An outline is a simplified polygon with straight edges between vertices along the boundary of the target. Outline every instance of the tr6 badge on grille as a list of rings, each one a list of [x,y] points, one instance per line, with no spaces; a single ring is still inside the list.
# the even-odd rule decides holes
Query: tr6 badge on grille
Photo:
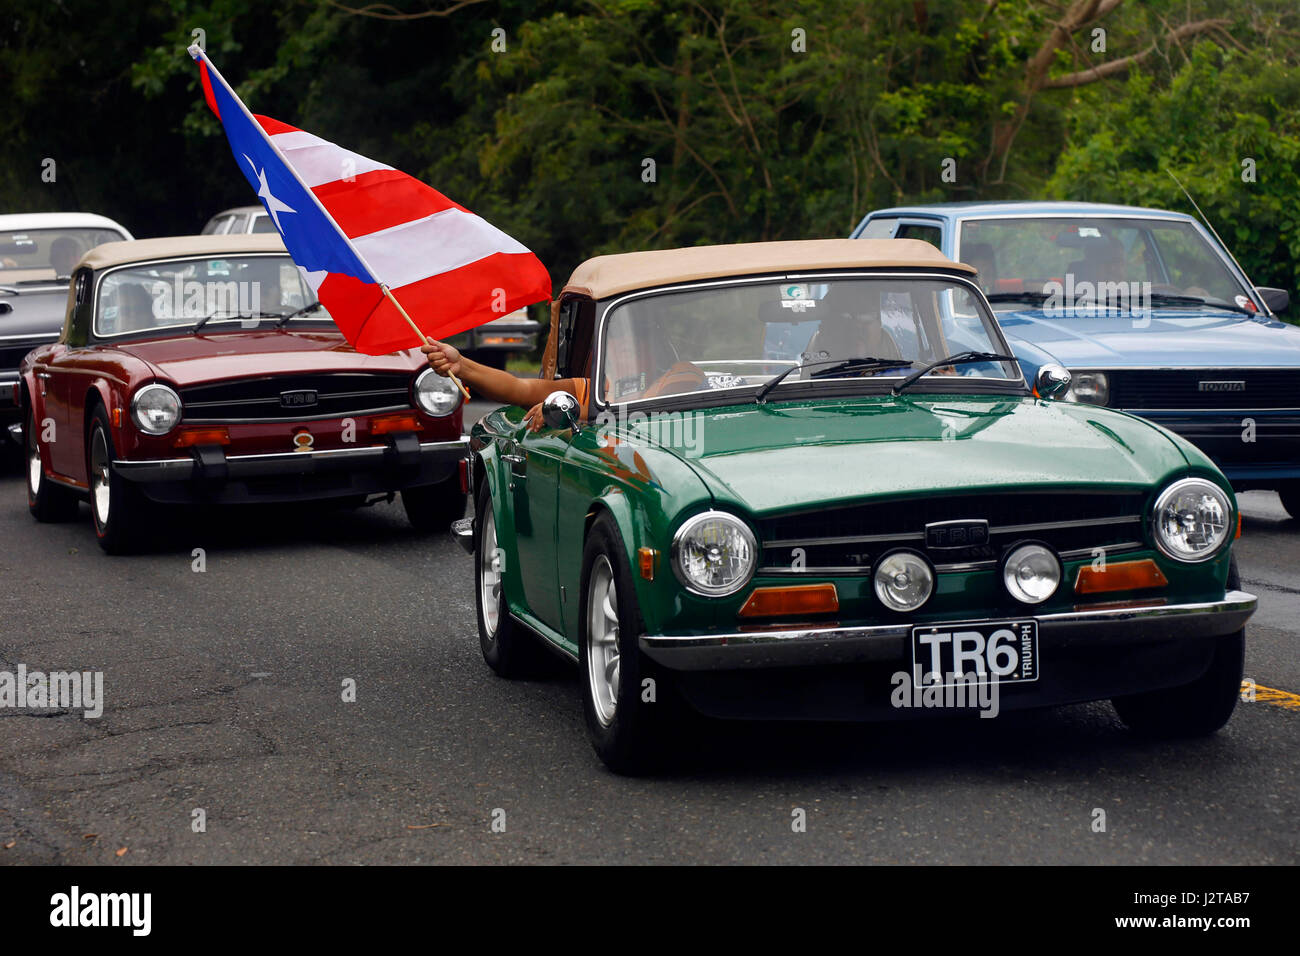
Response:
[[[925,535],[926,547],[930,549],[957,549],[987,545],[989,538],[989,529],[988,520],[979,520],[958,520],[932,523],[925,526]]]
[[[286,408],[297,408],[312,407],[318,405],[318,392],[313,389],[300,389],[280,392],[280,404]]]

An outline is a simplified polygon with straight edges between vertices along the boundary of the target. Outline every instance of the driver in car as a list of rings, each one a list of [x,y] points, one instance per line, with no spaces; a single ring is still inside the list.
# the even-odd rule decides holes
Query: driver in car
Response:
[[[542,403],[548,395],[559,389],[573,394],[585,416],[590,397],[590,353],[588,357],[587,376],[562,379],[545,377],[525,378],[469,360],[451,345],[430,338],[422,349],[434,371],[443,376],[454,374],[477,394],[492,401],[529,408],[524,420],[532,432],[543,428]],[[672,349],[672,361],[663,361],[668,367],[651,379],[640,356],[644,353],[634,341],[630,322],[612,323],[607,341],[607,394],[620,402],[709,388],[707,376],[694,364],[680,359]],[[671,349],[671,345],[656,336],[657,340]]]

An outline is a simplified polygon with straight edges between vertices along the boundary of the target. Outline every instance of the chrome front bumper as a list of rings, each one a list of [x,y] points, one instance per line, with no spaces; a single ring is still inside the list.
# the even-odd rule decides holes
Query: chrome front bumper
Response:
[[[857,627],[831,626],[699,635],[641,635],[638,646],[651,659],[669,669],[683,671],[723,670],[839,663],[860,663],[908,659],[912,623]],[[1229,591],[1221,601],[1194,604],[1099,608],[1032,616],[1038,623],[1039,640],[1058,648],[1217,637],[1239,630],[1256,610],[1257,596],[1241,591]]]
[[[311,474],[334,470],[361,470],[391,466],[421,465],[431,461],[453,463],[466,456],[468,436],[445,442],[419,442],[412,436],[401,436],[411,440],[391,442],[385,445],[315,451],[226,456],[219,448],[198,447],[190,457],[147,460],[114,460],[113,469],[124,479],[141,483],[181,482],[199,479],[239,479],[258,477]]]

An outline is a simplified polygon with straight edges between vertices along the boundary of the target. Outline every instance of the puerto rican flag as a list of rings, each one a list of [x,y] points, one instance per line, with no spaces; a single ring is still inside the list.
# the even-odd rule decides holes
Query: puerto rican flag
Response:
[[[236,161],[283,237],[286,248],[347,340],[361,353],[379,355],[423,344],[383,290],[387,287],[425,334],[440,339],[496,319],[523,306],[551,298],[551,281],[543,265],[527,248],[481,218],[413,177],[274,119],[251,113],[200,49],[193,45],[188,51],[198,63],[206,102],[222,123]]]

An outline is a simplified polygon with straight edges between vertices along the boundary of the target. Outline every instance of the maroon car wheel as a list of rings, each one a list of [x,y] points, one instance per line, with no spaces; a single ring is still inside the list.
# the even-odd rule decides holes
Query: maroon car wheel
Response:
[[[25,469],[27,484],[27,500],[30,513],[40,522],[61,522],[71,520],[76,517],[78,510],[78,498],[74,492],[51,481],[44,473],[44,464],[33,410],[29,407],[25,427]]]
[[[86,447],[90,505],[96,533],[102,548],[110,554],[132,553],[142,546],[147,536],[145,503],[140,492],[113,470],[114,448],[107,415],[101,405],[95,409],[91,421]]]

